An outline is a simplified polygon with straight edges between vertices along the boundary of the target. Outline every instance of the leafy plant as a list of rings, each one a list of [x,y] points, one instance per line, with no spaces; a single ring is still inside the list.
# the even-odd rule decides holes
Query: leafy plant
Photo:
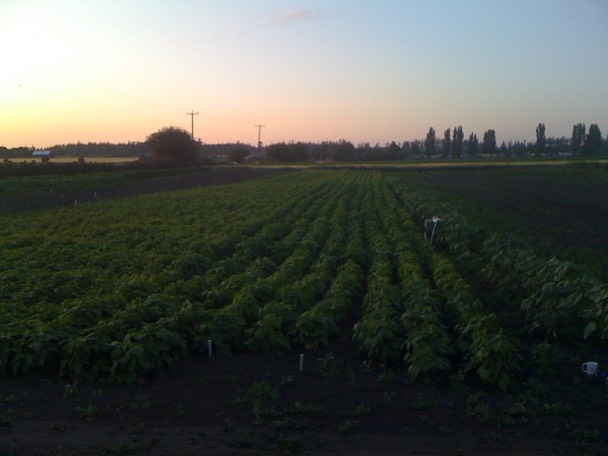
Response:
[[[355,408],[355,415],[360,416],[362,416],[370,414],[372,410],[370,406],[368,404],[362,403]]]
[[[324,356],[320,357],[317,361],[320,367],[320,371],[321,375],[324,379],[330,379],[334,378],[338,375],[339,369],[338,363],[334,356],[332,352],[327,352]]]
[[[339,423],[338,429],[341,434],[348,434],[354,431],[359,428],[360,424],[359,420],[349,419],[347,419]]]
[[[76,405],[75,410],[81,418],[87,421],[93,421],[97,412],[97,407],[94,403],[89,403],[86,407],[84,406],[77,406]]]

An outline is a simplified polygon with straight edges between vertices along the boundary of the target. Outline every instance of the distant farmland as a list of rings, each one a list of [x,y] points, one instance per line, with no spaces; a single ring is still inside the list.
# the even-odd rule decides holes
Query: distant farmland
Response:
[[[84,156],[86,157],[82,157],[86,162],[91,163],[126,163],[135,161],[139,160],[139,157],[106,157],[94,156],[90,157]],[[21,157],[17,158],[10,158],[9,160],[14,163],[33,162],[41,163],[43,159],[36,157]],[[53,157],[49,160],[53,163],[71,163],[79,161],[79,157]]]

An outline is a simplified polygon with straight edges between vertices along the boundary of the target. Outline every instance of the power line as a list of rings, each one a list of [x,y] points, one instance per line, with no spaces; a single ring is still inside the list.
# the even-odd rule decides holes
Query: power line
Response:
[[[191,116],[191,138],[194,139],[194,115],[198,115],[200,113],[196,112],[196,113],[192,111],[193,112],[186,113],[186,114]]]
[[[266,126],[265,125],[257,124],[256,123],[255,127],[258,127],[258,147],[260,150],[262,146],[261,137],[261,129]]]

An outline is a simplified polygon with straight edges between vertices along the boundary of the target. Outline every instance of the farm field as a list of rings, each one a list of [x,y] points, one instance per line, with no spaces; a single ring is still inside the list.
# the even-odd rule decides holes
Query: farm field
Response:
[[[243,182],[224,174],[229,183],[119,198],[100,198],[67,207],[7,214],[0,217],[0,425],[0,451],[45,454],[60,451],[94,454],[161,454],[174,451],[184,454],[402,454],[404,450],[419,454],[601,454],[606,444],[608,386],[580,371],[584,361],[608,362],[608,286],[601,274],[603,233],[597,228],[589,245],[584,237],[568,237],[567,220],[589,212],[592,225],[607,209],[605,168],[560,168],[512,170],[290,170]],[[423,234],[423,219],[440,214],[445,221],[430,244]],[[589,205],[586,212],[568,196],[573,191]],[[544,210],[551,197],[564,203]],[[536,222],[551,217],[554,229]],[[577,257],[577,244],[591,253]],[[501,196],[515,182],[511,198]],[[546,240],[529,245],[535,235]]]
[[[113,157],[91,156],[84,156],[83,159],[88,163],[126,163],[138,161],[140,157]],[[58,156],[50,159],[54,163],[73,163],[78,161],[79,157]],[[37,157],[24,157],[22,158],[13,158],[9,159],[11,162],[16,163],[30,162],[42,163],[42,159]]]
[[[470,216],[482,218],[485,225],[492,224],[494,229],[514,233],[546,257],[558,256],[592,267],[595,273],[608,280],[608,234],[604,228],[605,222],[608,218],[608,163],[589,163],[542,167],[533,166],[478,169],[470,168],[459,171],[454,169],[434,170],[430,172],[423,170],[410,173],[407,180],[425,186],[431,193],[443,192],[443,200],[458,197],[462,210],[466,204]]]
[[[243,167],[236,168],[204,168],[199,170],[190,168],[165,170],[161,169],[124,169],[83,173],[71,168],[69,173],[61,174],[14,176],[0,178],[0,214],[7,214],[37,210],[71,206],[76,202],[94,201],[107,198],[126,197],[143,194],[224,183],[238,182],[269,174],[276,170],[266,168],[258,169]]]

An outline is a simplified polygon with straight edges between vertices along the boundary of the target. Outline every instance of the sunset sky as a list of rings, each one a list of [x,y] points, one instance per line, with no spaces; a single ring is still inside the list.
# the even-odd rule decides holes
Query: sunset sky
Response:
[[[462,124],[465,137],[474,131],[480,138],[487,129],[496,129],[497,141],[534,140],[537,123],[545,123],[547,137],[571,136],[573,123],[598,124],[605,138],[608,128],[608,0],[205,0],[0,0],[0,145],[45,147],[72,142],[137,142],[166,125],[191,129],[189,111],[195,111],[195,137],[206,143],[242,142],[256,144],[258,131],[254,124],[264,124],[262,142],[347,140],[374,144],[423,138],[432,125],[441,139],[444,130]]]

